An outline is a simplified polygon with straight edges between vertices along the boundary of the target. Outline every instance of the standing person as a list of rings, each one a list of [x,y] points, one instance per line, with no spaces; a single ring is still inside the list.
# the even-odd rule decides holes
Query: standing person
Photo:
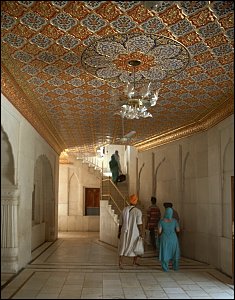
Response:
[[[150,232],[150,237],[152,246],[155,251],[156,249],[156,242],[155,231],[157,230],[158,226],[158,222],[160,221],[161,217],[161,213],[159,208],[156,204],[156,197],[151,197],[151,206],[148,208],[147,213],[147,222],[146,227]]]
[[[137,195],[130,195],[129,201],[130,205],[124,208],[122,212],[120,217],[118,237],[120,239],[118,247],[119,259],[119,267],[123,269],[123,256],[133,257],[133,265],[138,265],[137,260],[138,256],[133,252],[133,249],[138,237],[140,236],[142,237],[143,228],[142,221],[142,214],[141,210],[136,207],[138,199]]]
[[[119,174],[119,169],[118,164],[115,158],[114,153],[111,157],[111,160],[109,161],[109,165],[112,175],[112,180],[117,186],[117,182]]]
[[[169,261],[171,260],[174,271],[178,270],[179,266],[180,251],[178,239],[176,232],[180,231],[179,225],[176,219],[172,218],[173,216],[173,209],[169,207],[165,210],[164,218],[159,221],[158,228],[158,232],[160,237],[159,246],[159,259],[161,262],[161,264],[163,271],[167,272],[169,269]]]
[[[119,174],[117,175],[123,174],[122,173],[120,161],[120,157],[118,151],[119,150],[115,150],[115,151],[114,155],[116,160],[118,164],[118,166]]]
[[[166,210],[167,207],[169,207],[173,209],[173,218],[175,218],[179,224],[179,216],[176,210],[174,209],[173,208],[173,204],[170,202],[164,202],[164,204],[163,204]]]

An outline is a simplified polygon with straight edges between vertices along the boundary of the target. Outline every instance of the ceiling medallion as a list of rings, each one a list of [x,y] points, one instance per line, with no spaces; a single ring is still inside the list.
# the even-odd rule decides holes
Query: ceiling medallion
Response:
[[[151,91],[152,86],[151,82],[159,82],[174,76],[183,71],[187,66],[190,60],[190,55],[186,47],[177,41],[161,35],[136,33],[118,34],[106,36],[95,41],[83,51],[81,58],[81,65],[87,72],[102,80],[127,84],[126,88],[121,99],[124,103],[120,111],[120,115],[127,118],[152,117],[147,111],[146,105],[155,106],[158,96],[158,91]],[[146,85],[145,87],[141,88],[142,85]]]
[[[129,33],[127,34],[119,34],[106,36],[95,41],[82,52],[81,59],[81,64],[86,71],[99,78],[108,81],[120,81],[124,83],[127,83],[130,73],[133,71],[131,67],[128,63],[131,60],[138,60],[142,62],[136,69],[136,81],[148,81],[163,80],[176,75],[186,68],[190,59],[190,55],[186,47],[177,41],[167,37],[159,35],[139,33]]]

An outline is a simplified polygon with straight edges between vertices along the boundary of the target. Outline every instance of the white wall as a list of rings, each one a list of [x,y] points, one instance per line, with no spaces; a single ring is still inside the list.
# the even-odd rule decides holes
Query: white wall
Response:
[[[71,160],[72,164],[60,164],[59,171],[59,192],[58,217],[58,221],[59,231],[99,231],[100,223],[100,216],[85,216],[85,188],[100,188],[101,184],[101,176],[98,171],[88,167],[88,164],[82,162],[82,160]],[[71,200],[75,203],[71,207]]]
[[[150,199],[152,195],[152,169],[156,170],[157,166],[159,166],[156,179],[157,188],[157,202],[163,214],[163,201],[172,202],[175,209],[179,212],[181,227],[181,235],[180,239],[182,255],[194,259],[211,264],[227,274],[232,276],[232,242],[231,197],[231,178],[234,174],[234,115],[230,117],[205,132],[186,138],[143,152],[138,153],[139,168],[145,162],[141,175],[140,199],[146,209],[150,204]],[[155,166],[152,166],[152,158],[153,154],[155,158]]]
[[[14,169],[15,185],[19,192],[17,212],[17,224],[15,224],[17,230],[18,242],[17,246],[18,250],[17,266],[15,271],[17,271],[26,265],[31,259],[31,248],[32,226],[32,198],[35,162],[40,155],[45,155],[49,161],[53,172],[55,208],[56,212],[55,219],[54,238],[57,238],[57,224],[58,178],[58,155],[19,112],[15,108],[6,98],[5,96],[1,95],[1,124],[4,131],[8,136],[12,149],[14,160]],[[40,238],[40,232],[38,237]]]
[[[118,150],[120,158],[120,162],[122,171],[125,175],[126,173],[126,168],[125,151],[125,146],[123,145],[114,145],[113,144],[105,146],[105,154],[103,160],[103,166],[106,171],[110,172],[109,163],[109,162],[111,159],[111,155],[115,153],[116,150]]]
[[[113,246],[117,247],[118,245],[118,233],[119,223],[118,216],[114,214],[114,212],[108,202],[108,200],[101,200],[100,205],[101,210],[100,219],[100,239],[101,241]]]

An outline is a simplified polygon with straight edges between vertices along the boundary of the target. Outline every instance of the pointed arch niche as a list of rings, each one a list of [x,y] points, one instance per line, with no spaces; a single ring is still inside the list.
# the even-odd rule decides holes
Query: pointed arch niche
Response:
[[[234,227],[233,220],[233,202],[231,189],[232,189],[231,182],[232,184],[232,176],[234,176],[233,168],[234,164],[234,141],[230,138],[228,141],[222,154],[222,226],[221,249],[221,257],[220,255],[221,263],[221,267],[223,271],[231,276],[234,276],[233,271],[233,256],[234,258],[233,251],[233,225]],[[223,255],[226,251],[227,255]]]
[[[32,195],[32,239],[31,237],[32,244],[31,249],[32,251],[40,245],[46,241],[50,241],[54,240],[55,236],[55,209],[54,188],[52,170],[50,163],[48,159],[45,155],[40,155],[37,160],[35,165],[34,174],[34,187]]]
[[[182,194],[181,217],[181,249],[183,256],[195,259],[196,253],[195,255],[196,247],[196,236],[195,236],[197,229],[197,216],[196,197],[197,193],[196,192],[196,174],[195,163],[192,155],[187,153],[186,155],[182,157],[183,161],[182,174]]]
[[[231,177],[233,176],[234,156],[234,145],[230,138],[227,144],[224,151],[223,155],[223,159],[222,180],[222,235],[223,237],[231,239],[232,235],[232,215],[231,211],[232,207],[231,198]]]
[[[69,180],[68,191],[68,215],[71,216],[77,216],[79,211],[79,204],[78,200],[79,184],[78,179],[76,174],[73,172]]]
[[[18,215],[19,193],[18,187],[15,184],[14,180],[15,176],[14,159],[11,145],[8,136],[1,126],[1,271],[4,272],[13,273],[17,272],[18,268]]]
[[[175,205],[175,204],[177,200],[177,196],[176,171],[174,165],[167,157],[167,156],[160,159],[155,159],[155,170],[154,176],[155,184],[153,188],[155,190],[155,194],[160,203],[162,203],[167,202],[172,202],[174,207],[177,211],[177,205]]]
[[[9,185],[13,186],[14,184],[14,161],[11,144],[10,143],[7,135],[4,131],[2,127],[1,128],[1,185]]]

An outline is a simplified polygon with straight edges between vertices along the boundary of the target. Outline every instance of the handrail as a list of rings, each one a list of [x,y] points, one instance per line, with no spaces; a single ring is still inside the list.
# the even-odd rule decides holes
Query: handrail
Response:
[[[120,214],[122,210],[120,209],[118,205],[114,199],[110,194],[109,196],[112,200],[116,206],[119,212]]]
[[[125,206],[129,205],[125,197],[120,191],[110,178],[104,178],[106,179],[102,179],[102,196],[100,197],[108,197],[108,198],[117,210],[116,214],[120,215],[121,212]],[[108,184],[105,184],[106,183]]]
[[[117,210],[116,214],[120,215],[124,207],[130,205],[129,204],[129,203],[117,187],[112,181],[110,178],[104,178],[103,177],[101,186],[102,188],[101,197],[108,197],[109,200],[111,200],[113,205]],[[147,213],[141,206],[142,206],[141,201],[138,201],[138,205],[142,212],[143,218],[143,224],[144,228],[145,228]],[[116,197],[113,196],[111,191],[110,190],[110,186],[114,187],[116,192],[117,192]],[[123,202],[123,205],[117,201],[119,195]],[[105,188],[105,192],[104,190],[103,187],[104,182],[108,182],[108,184]],[[121,207],[122,205],[123,207]]]
[[[102,179],[102,181],[109,181],[109,184],[110,182],[122,198],[123,199],[125,204],[129,205],[128,201],[126,201],[125,197],[120,191],[110,178],[105,178],[107,179]]]
[[[94,163],[89,161],[90,160],[84,159],[83,160],[84,162],[89,164],[90,165],[94,166],[94,168],[100,170],[98,171],[102,172],[102,167],[101,167]]]

